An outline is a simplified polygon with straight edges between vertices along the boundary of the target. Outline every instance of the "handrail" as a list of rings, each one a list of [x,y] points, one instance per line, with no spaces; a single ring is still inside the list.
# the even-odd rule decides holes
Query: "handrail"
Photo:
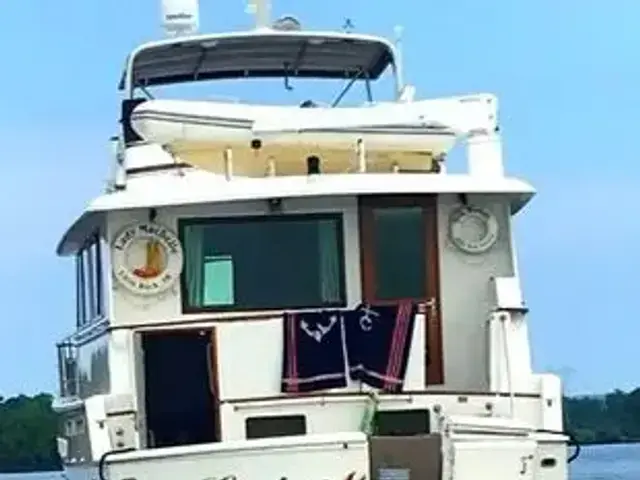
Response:
[[[513,387],[513,382],[510,358],[510,344],[508,338],[508,328],[507,323],[512,317],[507,311],[500,311],[498,314],[502,329],[502,339],[505,363],[505,367],[507,379],[507,386],[510,402],[510,414],[511,418],[515,418],[515,393]]]
[[[112,450],[108,451],[103,454],[100,458],[98,462],[98,476],[100,480],[108,480],[108,478],[104,476],[105,471],[105,467],[108,457],[119,453],[123,453],[130,452],[135,450],[135,448],[126,448],[128,449]]]

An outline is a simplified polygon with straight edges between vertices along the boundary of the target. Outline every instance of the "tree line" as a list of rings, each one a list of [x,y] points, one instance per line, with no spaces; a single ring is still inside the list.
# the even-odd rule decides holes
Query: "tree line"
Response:
[[[602,396],[590,396],[568,397],[564,399],[565,428],[573,434],[578,442],[585,444],[599,444],[640,442],[640,387],[630,392],[625,392],[617,390]]]
[[[58,430],[58,419],[51,407],[53,399],[51,395],[43,393],[31,397],[22,395],[6,399],[0,398],[0,472],[26,472],[59,470],[61,466],[55,440]],[[627,393],[619,390],[600,396],[565,397],[564,402],[565,424],[567,429],[580,444],[594,444],[632,442],[640,442],[640,388]]]
[[[57,470],[61,468],[55,439],[58,431],[58,421],[57,416],[51,407],[53,399],[51,395],[43,393],[32,397],[22,395],[15,397],[4,399],[0,396],[0,472],[8,473]]]

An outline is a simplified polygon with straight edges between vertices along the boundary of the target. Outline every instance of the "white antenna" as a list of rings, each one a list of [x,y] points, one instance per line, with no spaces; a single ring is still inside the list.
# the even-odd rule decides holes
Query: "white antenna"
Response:
[[[248,0],[246,12],[255,16],[255,24],[256,28],[270,28],[270,16],[271,4],[270,0]]]
[[[166,35],[172,37],[195,34],[199,27],[199,0],[162,0],[162,24]]]
[[[394,28],[395,39],[396,57],[396,70],[397,86],[398,94],[401,95],[402,90],[404,87],[403,55],[402,44],[402,39],[404,31],[404,27],[400,25],[396,25]]]

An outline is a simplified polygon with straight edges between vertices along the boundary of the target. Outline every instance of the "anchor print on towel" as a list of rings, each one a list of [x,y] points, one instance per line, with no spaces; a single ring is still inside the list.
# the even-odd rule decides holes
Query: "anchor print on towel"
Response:
[[[359,322],[360,327],[363,331],[367,332],[372,330],[374,322],[379,319],[380,315],[379,313],[372,309],[368,305],[364,304],[358,308],[358,312],[360,313]]]
[[[318,322],[313,326],[316,328],[312,328],[308,322],[303,320],[300,324],[300,328],[309,336],[315,340],[320,343],[324,337],[334,326],[338,321],[338,315],[334,314],[331,314],[326,325],[324,325]]]

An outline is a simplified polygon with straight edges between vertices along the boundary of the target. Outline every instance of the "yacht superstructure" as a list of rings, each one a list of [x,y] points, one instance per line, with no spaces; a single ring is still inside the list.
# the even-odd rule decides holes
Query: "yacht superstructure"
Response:
[[[304,31],[292,17],[271,26],[240,32],[184,35],[139,46],[129,55],[123,77],[122,130],[114,141],[115,177],[105,193],[94,199],[61,239],[57,253],[76,257],[78,330],[59,343],[60,395],[55,405],[64,420],[58,448],[68,469],[92,471],[102,479],[310,479],[506,479],[567,480],[567,437],[563,431],[561,382],[557,376],[532,371],[526,307],[521,290],[511,220],[536,193],[528,183],[504,174],[496,97],[486,94],[416,101],[414,87],[403,83],[398,52],[391,41],[358,33]],[[344,93],[325,104],[311,99],[295,105],[155,98],[150,89],[186,83],[280,78],[286,91],[299,79],[347,81],[347,88],[361,83],[366,97],[360,106],[339,106]],[[447,174],[447,153],[459,142],[466,146],[467,173]],[[390,99],[373,100],[371,87],[385,71],[393,79]]]

